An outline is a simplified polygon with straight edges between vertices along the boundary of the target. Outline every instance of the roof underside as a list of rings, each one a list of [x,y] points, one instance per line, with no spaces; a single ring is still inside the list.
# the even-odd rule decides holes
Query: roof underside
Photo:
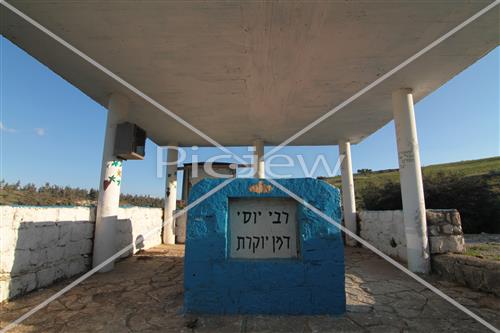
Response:
[[[340,2],[336,1],[298,2],[262,2],[216,1],[208,2],[148,1],[144,2],[72,1],[9,1],[17,8],[223,145],[230,146],[248,145],[259,137],[272,146],[280,143],[489,4],[491,0],[465,1]],[[293,145],[330,145],[346,138],[355,144],[392,120],[391,93],[394,89],[408,87],[413,89],[415,102],[423,98],[497,46],[499,42],[499,12],[498,6],[450,38],[308,132],[294,141]],[[145,101],[1,5],[2,34],[96,101],[106,107],[110,93],[119,92],[129,96],[134,103],[128,119],[143,127],[153,141],[160,145],[176,142],[182,145],[210,145],[204,139]]]

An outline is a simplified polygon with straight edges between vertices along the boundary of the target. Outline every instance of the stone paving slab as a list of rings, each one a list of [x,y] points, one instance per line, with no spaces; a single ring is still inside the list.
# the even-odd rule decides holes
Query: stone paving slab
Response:
[[[182,314],[183,292],[183,246],[159,246],[117,263],[114,271],[93,276],[16,327],[12,332],[428,332],[489,332],[486,328],[367,250],[358,248],[346,248],[346,287],[348,307],[348,313],[340,317],[318,316],[199,316]],[[500,299],[492,295],[473,291],[451,283],[437,281],[431,277],[431,282],[494,325],[500,328]],[[48,288],[0,305],[0,327],[3,327],[66,285],[70,281],[64,281]]]

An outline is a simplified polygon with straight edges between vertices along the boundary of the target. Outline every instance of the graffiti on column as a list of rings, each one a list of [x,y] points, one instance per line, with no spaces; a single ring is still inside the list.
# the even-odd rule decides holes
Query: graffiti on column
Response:
[[[121,183],[122,173],[122,161],[111,161],[106,163],[106,173],[105,173],[107,178],[103,181],[103,187],[105,191],[106,191],[109,186],[113,183],[115,183],[118,187]]]

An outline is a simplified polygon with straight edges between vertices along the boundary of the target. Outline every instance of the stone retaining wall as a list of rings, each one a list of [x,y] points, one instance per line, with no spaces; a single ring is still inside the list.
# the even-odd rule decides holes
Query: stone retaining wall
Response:
[[[49,285],[55,281],[79,274],[91,269],[95,218],[95,208],[85,207],[39,207],[17,206],[0,206],[0,301]],[[117,233],[115,240],[117,250],[122,248],[141,235],[145,236],[149,231],[154,230],[149,237],[145,238],[140,248],[147,248],[161,244],[162,209],[156,208],[132,207],[119,209]],[[124,255],[129,256],[132,251]],[[139,250],[134,246],[134,251]]]
[[[432,264],[433,272],[439,275],[445,279],[453,281],[467,286],[472,289],[493,293],[500,298],[500,262],[481,259],[469,256],[456,254],[441,254],[432,257]]]
[[[362,211],[358,212],[358,231],[360,236],[388,255],[405,261],[407,260],[405,230],[404,227],[403,212],[399,210],[389,210],[385,211]],[[464,241],[459,212],[453,209],[443,210],[430,209],[426,212],[429,241],[431,254],[448,253],[448,252],[461,253],[464,251]]]

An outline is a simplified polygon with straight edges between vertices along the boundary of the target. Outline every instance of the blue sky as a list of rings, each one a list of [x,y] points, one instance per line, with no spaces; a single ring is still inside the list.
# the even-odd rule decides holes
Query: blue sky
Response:
[[[1,50],[1,128],[1,178],[11,183],[19,180],[23,183],[32,182],[38,185],[46,182],[88,188],[98,188],[106,114],[105,109],[4,38],[0,36]],[[426,165],[496,156],[500,155],[500,102],[499,97],[500,51],[498,47],[483,58],[416,105],[416,114],[422,164]],[[393,121],[359,144],[352,147],[353,169],[367,168],[375,170],[398,167]],[[156,177],[156,144],[147,142],[145,161],[127,161],[124,166],[122,189],[124,193],[149,194],[156,196],[163,196],[165,179]],[[301,153],[310,167],[316,154],[323,154],[330,160],[332,168],[338,156],[338,148],[334,146],[322,147],[286,147],[281,152],[293,156]],[[215,149],[199,149],[200,161],[215,153]],[[296,177],[304,176],[297,166],[290,171]],[[233,148],[237,154],[247,154],[246,148]],[[314,176],[326,174],[324,168],[319,168]]]

